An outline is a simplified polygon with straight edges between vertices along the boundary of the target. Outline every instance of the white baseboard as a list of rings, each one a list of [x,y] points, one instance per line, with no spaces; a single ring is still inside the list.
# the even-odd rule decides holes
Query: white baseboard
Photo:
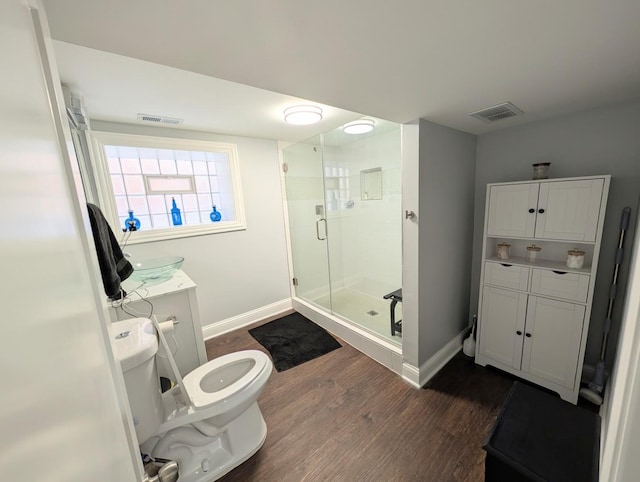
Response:
[[[276,315],[282,314],[288,311],[292,310],[292,301],[290,297],[282,300],[218,322],[202,327],[204,340],[206,340],[229,332]]]
[[[420,373],[418,369],[414,366],[407,363],[403,363],[402,368],[402,378],[416,388],[421,388],[420,382]]]
[[[421,365],[419,369],[407,363],[403,363],[402,372],[403,379],[418,388],[423,387],[462,349],[462,343],[464,336],[469,330],[466,328],[444,346],[433,356]]]

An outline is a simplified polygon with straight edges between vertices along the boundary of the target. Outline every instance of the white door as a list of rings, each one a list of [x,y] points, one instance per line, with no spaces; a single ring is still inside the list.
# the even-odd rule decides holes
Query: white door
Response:
[[[540,187],[535,234],[536,238],[568,240],[595,241],[604,182],[603,178],[583,181],[566,181],[542,183]]]
[[[479,322],[480,330],[479,353],[494,360],[520,370],[522,353],[523,335],[527,305],[527,294],[493,287],[485,286],[483,289],[481,314]]]
[[[85,236],[90,230],[86,208],[80,208],[75,180],[79,178],[65,148],[72,142],[63,122],[60,83],[53,60],[45,51],[53,52],[43,11],[29,8],[36,1],[4,0],[0,4],[1,31],[0,54],[5,75],[0,76],[0,143],[3,157],[0,181],[0,198],[5,208],[0,230],[3,281],[2,288],[3,323],[0,350],[2,361],[3,389],[0,395],[2,446],[0,458],[0,479],[4,481],[92,482],[128,482],[141,480],[142,468],[119,365],[114,358],[108,338],[102,290],[93,241]]]
[[[570,389],[574,389],[582,333],[585,310],[584,306],[530,295],[526,320],[524,344],[522,363],[522,370],[529,373]]]
[[[519,237],[533,237],[535,229],[539,183],[530,184],[519,184],[495,186],[490,186],[489,197],[488,218],[487,235],[492,236]]]

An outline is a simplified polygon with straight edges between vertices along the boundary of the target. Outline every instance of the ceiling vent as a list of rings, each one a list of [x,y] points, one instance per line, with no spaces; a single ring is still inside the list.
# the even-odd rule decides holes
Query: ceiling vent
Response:
[[[510,102],[505,102],[500,104],[499,104],[468,114],[469,115],[485,122],[492,122],[511,117],[517,116],[525,113]]]
[[[138,114],[138,120],[141,121],[159,124],[181,125],[184,121],[183,119],[152,115],[144,114]]]

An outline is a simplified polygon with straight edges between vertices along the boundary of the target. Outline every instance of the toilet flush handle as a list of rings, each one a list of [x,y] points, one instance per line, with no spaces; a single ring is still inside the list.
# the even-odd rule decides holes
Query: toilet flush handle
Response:
[[[415,219],[416,215],[415,212],[407,210],[405,212],[405,219]]]

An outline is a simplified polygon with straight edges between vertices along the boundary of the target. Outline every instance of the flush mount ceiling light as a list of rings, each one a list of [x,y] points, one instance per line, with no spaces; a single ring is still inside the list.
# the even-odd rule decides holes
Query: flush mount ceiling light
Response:
[[[295,125],[309,125],[318,122],[322,119],[322,109],[319,107],[311,105],[299,105],[290,107],[284,110],[284,118],[286,122]]]
[[[370,132],[373,130],[375,122],[371,119],[361,119],[346,124],[342,127],[343,131],[348,134],[361,134]]]

